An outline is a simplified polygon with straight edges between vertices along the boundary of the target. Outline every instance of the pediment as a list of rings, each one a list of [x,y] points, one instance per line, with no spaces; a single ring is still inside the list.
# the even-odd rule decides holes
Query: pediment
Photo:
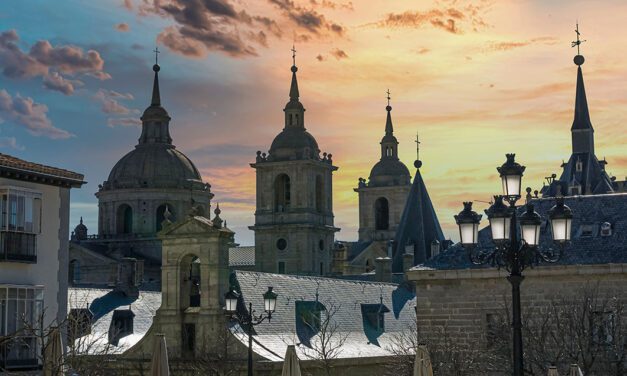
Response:
[[[188,216],[184,220],[176,222],[166,226],[159,234],[160,237],[165,237],[196,234],[203,234],[220,231],[214,227],[212,221],[207,218],[200,216],[196,216],[192,217]]]

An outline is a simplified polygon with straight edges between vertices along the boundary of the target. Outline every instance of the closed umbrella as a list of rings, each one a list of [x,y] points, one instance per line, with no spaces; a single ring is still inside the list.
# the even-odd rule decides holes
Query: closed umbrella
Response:
[[[429,354],[427,349],[425,345],[419,345],[416,350],[416,353],[414,367],[413,376],[433,376],[433,371]]]
[[[296,353],[295,346],[293,345],[288,345],[285,356],[281,376],[301,376],[301,371],[298,357]]]
[[[52,328],[48,336],[48,341],[44,351],[44,363],[43,376],[63,376],[63,352],[62,348],[61,335],[58,327]]]
[[[547,376],[559,376],[556,366],[550,366],[548,370]]]
[[[570,369],[569,376],[583,376],[583,372],[580,369],[577,364],[571,364]]]
[[[151,365],[151,376],[168,376],[170,375],[167,350],[165,336],[164,334],[156,334],[154,338],[154,342],[152,358]]]

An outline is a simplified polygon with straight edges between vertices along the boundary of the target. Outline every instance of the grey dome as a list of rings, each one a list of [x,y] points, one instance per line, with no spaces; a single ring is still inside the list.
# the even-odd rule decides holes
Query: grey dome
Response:
[[[369,186],[377,186],[396,185],[409,184],[410,178],[410,172],[404,163],[397,159],[387,158],[383,158],[372,167],[369,179]]]
[[[141,144],[118,161],[111,171],[105,186],[113,185],[109,188],[125,188],[144,187],[159,188],[182,187],[186,185],[188,179],[202,180],[199,172],[189,158],[169,144],[153,143],[155,144]]]
[[[320,151],[317,142],[313,136],[302,128],[286,128],[276,136],[271,145],[269,153],[273,160],[297,159],[308,158],[318,158]]]

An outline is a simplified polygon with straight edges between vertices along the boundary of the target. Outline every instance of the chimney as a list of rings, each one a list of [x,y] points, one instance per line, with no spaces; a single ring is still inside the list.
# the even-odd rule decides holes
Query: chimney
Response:
[[[138,287],[140,286],[143,279],[144,261],[133,258],[126,257],[119,260],[117,267],[117,275],[115,278],[115,290],[124,293],[127,297],[136,298],[139,296],[139,291]]]
[[[406,253],[404,254],[403,255],[403,271],[407,271],[408,270],[414,266],[414,256],[415,255]]]
[[[392,272],[392,259],[388,257],[380,257],[375,259],[375,281],[380,282],[391,282]]]

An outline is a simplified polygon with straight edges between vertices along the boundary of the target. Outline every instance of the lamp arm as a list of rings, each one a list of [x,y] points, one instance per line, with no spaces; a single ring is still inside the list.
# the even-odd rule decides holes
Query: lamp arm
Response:
[[[545,262],[550,263],[556,263],[562,258],[564,249],[564,244],[560,242],[556,251],[552,246],[546,249],[540,249],[540,248],[536,251],[536,255]]]

